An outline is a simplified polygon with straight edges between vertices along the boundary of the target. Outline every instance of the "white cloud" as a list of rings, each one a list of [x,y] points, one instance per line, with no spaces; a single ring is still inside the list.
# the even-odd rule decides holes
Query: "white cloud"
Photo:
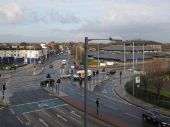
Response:
[[[22,6],[20,6],[16,3],[11,3],[4,5],[0,4],[0,19],[4,21],[4,22],[6,21],[10,23],[17,23],[17,21],[22,20],[22,19],[24,16],[24,10],[20,7]]]
[[[16,28],[18,29],[21,28],[20,32],[26,28],[31,32],[35,25],[37,30],[37,35],[41,36],[40,29],[42,30],[45,29],[44,32],[48,32],[50,36],[52,33],[49,29],[54,28],[66,31],[55,33],[61,38],[66,33],[68,38],[76,38],[73,36],[77,36],[77,38],[81,38],[86,35],[91,36],[116,36],[122,36],[126,38],[150,37],[161,38],[166,38],[166,37],[170,31],[168,27],[170,23],[170,10],[169,8],[170,4],[170,0],[135,0],[131,1],[127,0],[73,0],[15,0],[15,3],[11,3],[12,0],[6,0],[1,2],[0,7],[0,24],[6,25],[3,29],[10,24],[17,24]],[[1,29],[0,34],[2,33]]]

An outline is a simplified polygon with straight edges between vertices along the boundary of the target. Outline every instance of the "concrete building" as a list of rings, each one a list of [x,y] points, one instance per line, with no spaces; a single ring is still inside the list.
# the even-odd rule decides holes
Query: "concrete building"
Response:
[[[5,44],[1,44],[0,47],[0,62],[3,63],[7,64],[8,63],[13,64],[32,63],[36,63],[41,62],[46,59],[52,54],[54,54],[54,50],[50,49],[47,48],[49,47],[43,47],[42,45],[46,46],[45,45],[47,44],[43,44],[27,43],[15,43],[17,44],[12,43],[9,43]]]

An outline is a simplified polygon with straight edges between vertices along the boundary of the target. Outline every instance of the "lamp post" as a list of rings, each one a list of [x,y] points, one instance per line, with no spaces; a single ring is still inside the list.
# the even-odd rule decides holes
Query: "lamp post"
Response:
[[[144,54],[145,50],[144,47],[144,43],[143,46],[143,73],[144,71],[144,61],[145,59]]]
[[[126,60],[126,56],[125,51],[126,53],[126,49],[125,45],[126,46],[124,41],[124,75],[125,73],[125,68],[126,70],[125,64]]]
[[[99,42],[98,44],[98,71],[99,69]]]
[[[134,41],[133,43],[133,97],[134,95]]]
[[[88,43],[89,41],[98,40],[114,40],[112,38],[106,39],[90,39],[87,37],[85,37],[84,53],[84,58],[85,62],[84,63],[85,76],[85,80],[84,84],[85,82],[84,87],[84,127],[87,127],[87,71],[88,61],[87,63],[88,59]]]

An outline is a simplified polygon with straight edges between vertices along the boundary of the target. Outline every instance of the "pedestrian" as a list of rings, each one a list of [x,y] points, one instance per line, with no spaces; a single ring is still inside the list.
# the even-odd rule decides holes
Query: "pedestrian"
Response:
[[[97,97],[96,102],[97,114],[98,115],[99,102],[99,97],[98,99]]]
[[[82,85],[82,78],[80,76],[79,83],[81,87]]]

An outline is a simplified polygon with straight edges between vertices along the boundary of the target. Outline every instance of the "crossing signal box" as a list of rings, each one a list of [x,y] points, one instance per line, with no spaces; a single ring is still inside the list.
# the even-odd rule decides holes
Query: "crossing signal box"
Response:
[[[99,73],[98,69],[96,72],[96,75],[100,74]]]
[[[93,76],[95,76],[95,71],[93,71]]]
[[[58,78],[57,83],[61,83],[60,78],[59,80]]]
[[[3,90],[6,90],[6,86],[4,84],[3,86]]]

